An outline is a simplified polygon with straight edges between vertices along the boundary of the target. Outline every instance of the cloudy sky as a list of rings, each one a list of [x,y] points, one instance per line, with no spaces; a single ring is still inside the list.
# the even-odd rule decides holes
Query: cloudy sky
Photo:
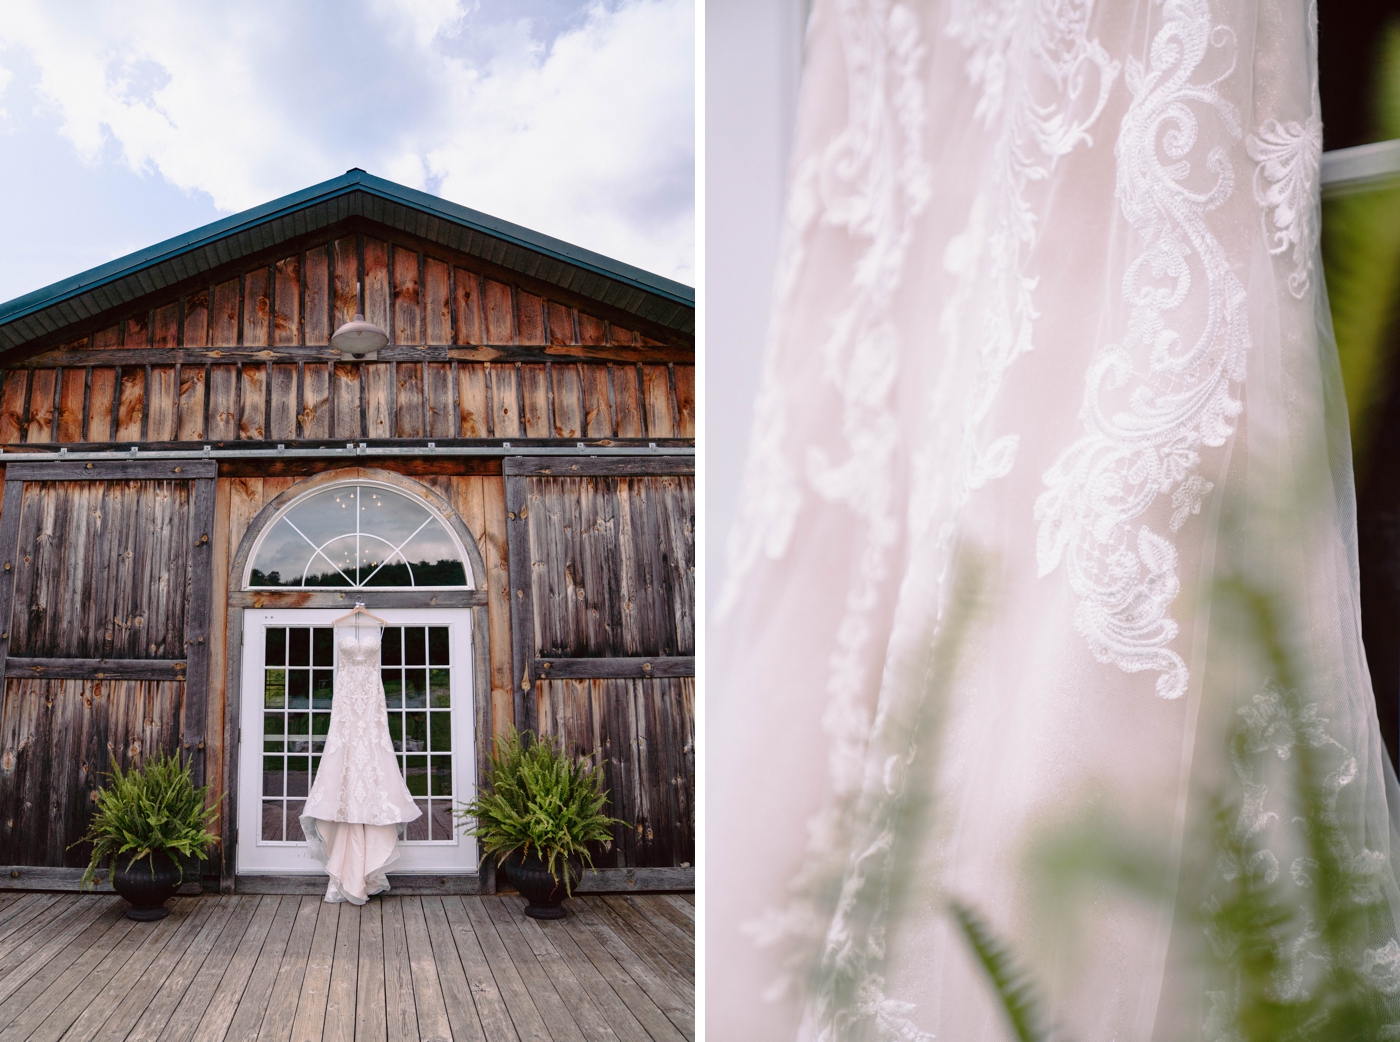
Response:
[[[354,166],[685,282],[694,283],[694,9],[692,0],[308,0],[274,3],[256,0],[4,0],[0,19],[0,302],[210,221],[338,175]]]

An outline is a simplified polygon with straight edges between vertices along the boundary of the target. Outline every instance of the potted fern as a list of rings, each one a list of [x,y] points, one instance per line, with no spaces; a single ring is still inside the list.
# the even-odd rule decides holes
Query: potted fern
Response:
[[[96,793],[97,809],[81,842],[92,842],[92,854],[80,885],[91,886],[103,861],[112,861],[112,887],[131,904],[126,917],[141,921],[157,920],[169,914],[165,904],[183,880],[183,867],[175,858],[177,854],[186,859],[205,856],[218,841],[208,826],[217,813],[217,805],[206,808],[208,787],[195,787],[187,764],[163,752],[145,764],[125,772],[114,763],[109,783]]]
[[[601,787],[601,768],[566,758],[557,744],[536,739],[527,741],[512,728],[508,734],[494,739],[486,790],[457,812],[470,826],[467,832],[482,842],[482,862],[493,854],[511,882],[528,901],[524,914],[540,919],[559,919],[567,914],[562,902],[579,878],[580,863],[594,867],[587,843],[610,842],[616,819],[601,813],[608,794]]]

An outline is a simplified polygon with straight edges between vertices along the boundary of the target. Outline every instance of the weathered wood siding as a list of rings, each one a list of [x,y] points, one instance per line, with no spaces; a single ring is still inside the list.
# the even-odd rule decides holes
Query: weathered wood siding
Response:
[[[610,804],[609,813],[626,823],[616,828],[611,850],[593,849],[597,866],[640,867],[691,866],[695,859],[695,792],[694,679],[610,679],[545,681],[537,685],[541,732],[561,737],[571,756],[596,757],[603,763]]]
[[[645,476],[530,477],[526,479],[536,658],[694,656],[695,510],[693,477]]]

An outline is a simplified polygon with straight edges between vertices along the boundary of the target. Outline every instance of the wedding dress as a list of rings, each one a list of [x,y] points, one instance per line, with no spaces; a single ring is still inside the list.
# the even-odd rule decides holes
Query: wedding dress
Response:
[[[1321,269],[1316,9],[1304,0],[817,0],[811,17],[775,303],[740,510],[707,633],[706,863],[707,1027],[712,1038],[971,1042],[1012,1037],[989,965],[1006,967],[1062,1037],[1099,1042],[1246,1038],[1245,1022],[1270,1003],[1303,1025],[1333,1023],[1336,995],[1356,995],[1382,1037],[1400,1037],[1400,909],[1396,780],[1380,738],[1360,633],[1354,504],[1346,410]]]
[[[346,625],[336,630],[338,658],[330,723],[318,771],[300,820],[312,857],[324,865],[330,878],[325,901],[363,904],[370,895],[389,890],[387,871],[397,860],[397,826],[420,816],[399,770],[388,727],[386,701],[380,673],[381,629]]]

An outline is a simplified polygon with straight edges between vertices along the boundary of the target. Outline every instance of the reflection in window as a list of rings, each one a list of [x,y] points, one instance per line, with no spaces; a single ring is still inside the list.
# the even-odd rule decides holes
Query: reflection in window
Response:
[[[298,501],[271,526],[255,552],[248,583],[252,588],[303,587],[376,588],[455,587],[467,586],[467,574],[461,553],[444,524],[422,504],[401,493],[375,485],[337,485]]]

